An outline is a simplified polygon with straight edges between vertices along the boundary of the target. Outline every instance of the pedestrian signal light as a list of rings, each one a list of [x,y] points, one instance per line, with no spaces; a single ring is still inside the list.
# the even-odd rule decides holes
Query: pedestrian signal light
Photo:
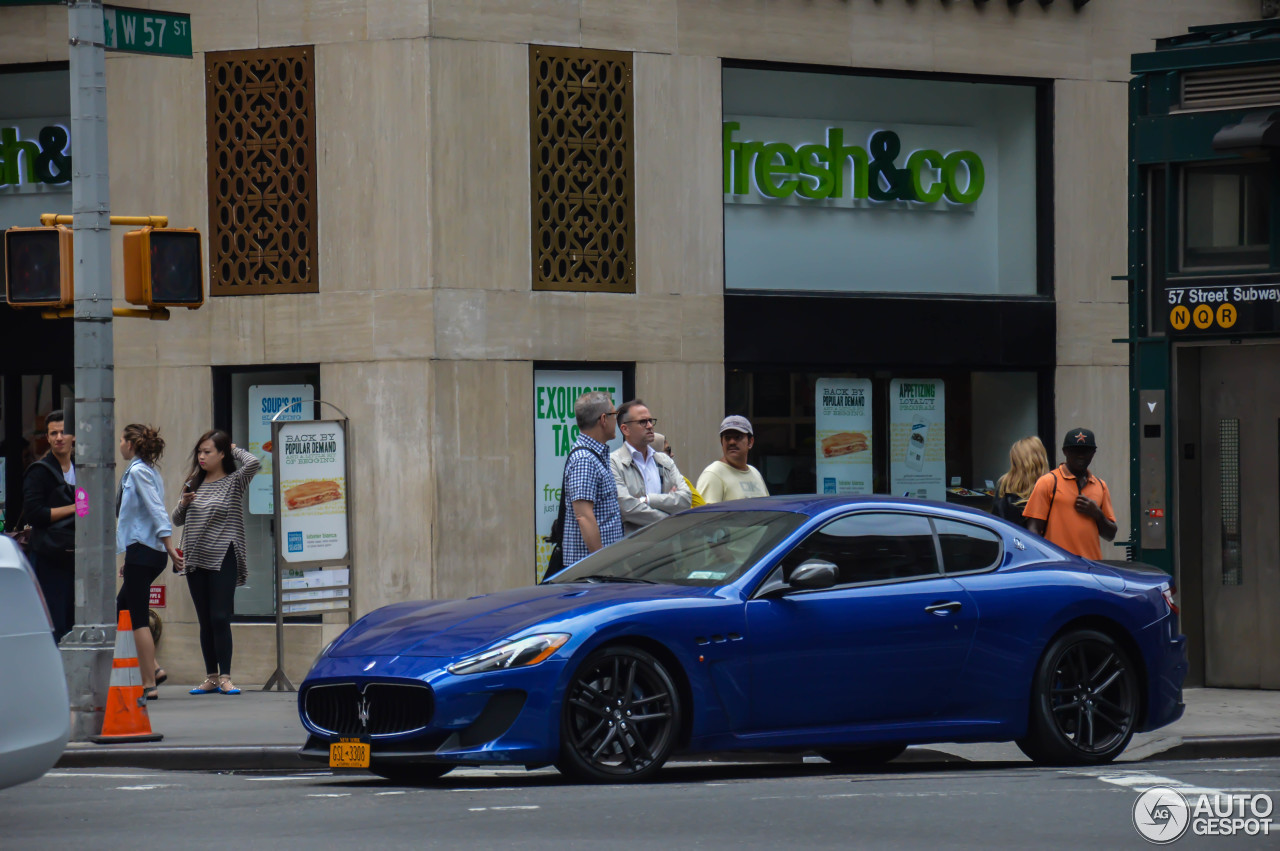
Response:
[[[125,234],[123,243],[124,261],[125,297],[129,303],[150,308],[174,307],[200,308],[204,300],[203,254],[199,229],[154,228],[149,226]]]
[[[73,279],[73,235],[69,228],[60,225],[47,227],[16,227],[5,230],[5,270],[6,296],[10,305],[16,307],[44,307],[67,308],[72,306],[74,296]]]

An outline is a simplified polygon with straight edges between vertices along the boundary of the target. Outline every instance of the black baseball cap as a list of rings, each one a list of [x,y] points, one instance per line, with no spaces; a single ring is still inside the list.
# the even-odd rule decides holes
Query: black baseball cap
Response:
[[[1080,448],[1097,449],[1094,432],[1086,428],[1074,428],[1069,430],[1063,440],[1062,449],[1075,448]]]

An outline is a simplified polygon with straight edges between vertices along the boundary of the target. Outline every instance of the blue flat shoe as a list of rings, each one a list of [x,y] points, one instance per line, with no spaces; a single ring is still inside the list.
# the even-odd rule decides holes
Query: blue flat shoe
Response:
[[[199,686],[192,688],[188,693],[192,695],[205,695],[219,692],[219,686],[215,677],[207,677]]]
[[[224,695],[237,695],[241,694],[241,690],[233,684],[228,676],[221,676],[217,691]]]

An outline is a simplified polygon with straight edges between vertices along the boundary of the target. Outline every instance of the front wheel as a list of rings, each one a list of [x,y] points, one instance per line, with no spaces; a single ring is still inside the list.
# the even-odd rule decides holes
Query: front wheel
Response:
[[[383,764],[373,763],[368,770],[383,778],[402,785],[417,785],[431,782],[440,778],[452,770],[455,766],[449,764],[435,763],[395,763]]]
[[[1134,733],[1139,707],[1139,681],[1135,667],[1123,648],[1109,636],[1096,630],[1078,630],[1061,635],[1047,649],[1038,666],[1033,683],[1028,735],[1016,743],[1035,762],[1070,766],[1109,763],[1124,750]]]
[[[681,703],[672,678],[658,658],[637,648],[618,646],[605,648],[590,655],[574,674],[567,689],[561,715],[561,754],[556,767],[566,775],[593,782],[635,782],[649,779],[661,768],[676,746],[681,722]]]

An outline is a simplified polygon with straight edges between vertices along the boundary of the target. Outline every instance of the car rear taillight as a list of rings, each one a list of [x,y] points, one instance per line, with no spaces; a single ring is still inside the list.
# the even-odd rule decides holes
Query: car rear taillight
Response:
[[[1176,592],[1176,587],[1164,586],[1162,589],[1162,596],[1169,607],[1172,613],[1176,615],[1180,614],[1180,610],[1174,599]]]

